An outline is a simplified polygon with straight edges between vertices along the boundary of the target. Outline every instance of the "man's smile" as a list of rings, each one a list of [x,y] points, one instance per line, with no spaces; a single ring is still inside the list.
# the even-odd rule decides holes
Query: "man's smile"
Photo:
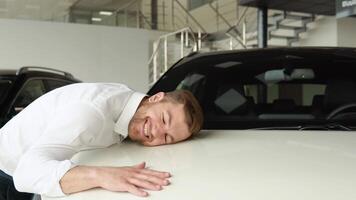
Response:
[[[148,118],[146,118],[143,124],[143,128],[142,129],[141,134],[145,142],[146,141],[150,139],[149,128]]]

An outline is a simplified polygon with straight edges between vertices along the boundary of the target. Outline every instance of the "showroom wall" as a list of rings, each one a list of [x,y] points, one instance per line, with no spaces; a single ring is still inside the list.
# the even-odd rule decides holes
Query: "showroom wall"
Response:
[[[337,46],[337,22],[335,18],[336,17],[329,17],[323,16],[318,18],[315,22],[308,24],[308,29],[306,33],[302,33],[300,41],[293,44],[293,46]]]
[[[115,27],[76,24],[56,23],[32,21],[0,19],[0,69],[17,69],[22,66],[41,66],[55,68],[67,71],[72,73],[78,78],[87,82],[122,82],[128,84],[134,89],[144,92],[148,90],[148,62],[151,50],[149,44],[163,32],[161,32],[138,29]]]
[[[349,47],[356,47],[356,40],[354,39],[356,34],[356,18],[349,17],[337,19],[334,17],[327,17],[323,16],[315,22],[310,24],[306,33],[301,34],[302,38],[299,43],[295,43],[294,46],[328,46]]]
[[[337,19],[338,41],[338,46],[355,47],[356,47],[356,42],[355,38],[356,32],[356,18],[352,17],[347,17],[343,18]]]

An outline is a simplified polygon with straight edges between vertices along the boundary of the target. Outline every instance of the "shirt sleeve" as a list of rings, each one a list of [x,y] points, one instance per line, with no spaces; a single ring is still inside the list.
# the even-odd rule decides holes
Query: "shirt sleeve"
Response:
[[[103,117],[94,107],[86,104],[73,104],[62,107],[58,110],[53,118],[49,122],[40,138],[21,158],[14,172],[13,177],[15,186],[18,191],[33,193],[54,197],[65,196],[60,186],[60,181],[66,172],[76,165],[69,160],[83,145],[89,142],[93,136],[101,130],[104,122]]]

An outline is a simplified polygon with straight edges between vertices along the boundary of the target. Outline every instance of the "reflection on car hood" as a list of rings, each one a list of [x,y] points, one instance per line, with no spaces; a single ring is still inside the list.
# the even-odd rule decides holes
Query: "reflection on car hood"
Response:
[[[145,147],[129,142],[114,146],[110,148],[80,153],[73,160],[82,164],[123,166],[136,164],[142,161],[146,161],[148,166],[153,169],[170,171],[173,175],[171,179],[172,184],[159,192],[150,192],[150,199],[164,200],[185,199],[244,199],[255,199],[274,200],[278,199],[299,200],[315,200],[356,199],[356,134],[351,132],[321,131],[263,131],[259,130],[237,131],[219,131],[203,131],[189,141],[173,145],[157,147]],[[126,193],[115,193],[97,189],[72,195],[65,199],[113,199],[117,200],[124,199],[142,199]]]

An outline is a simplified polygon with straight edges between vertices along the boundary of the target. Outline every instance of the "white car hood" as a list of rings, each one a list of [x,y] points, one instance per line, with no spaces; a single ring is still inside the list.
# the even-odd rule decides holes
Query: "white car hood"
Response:
[[[146,147],[130,142],[125,142],[105,149],[83,152],[75,156],[73,160],[79,164],[109,166],[118,166],[133,165],[145,161],[150,168],[158,170],[168,171],[172,173],[171,185],[166,187],[161,191],[149,191],[150,195],[147,199],[161,200],[190,199],[203,200],[214,199],[266,200],[339,200],[356,199],[356,133],[340,131],[265,131],[257,130],[237,131],[227,131],[218,130],[214,131],[202,131],[191,140],[173,145],[154,147]],[[83,199],[87,200],[108,199],[120,200],[143,199],[127,193],[110,192],[99,189],[92,190],[71,195],[62,199]]]

